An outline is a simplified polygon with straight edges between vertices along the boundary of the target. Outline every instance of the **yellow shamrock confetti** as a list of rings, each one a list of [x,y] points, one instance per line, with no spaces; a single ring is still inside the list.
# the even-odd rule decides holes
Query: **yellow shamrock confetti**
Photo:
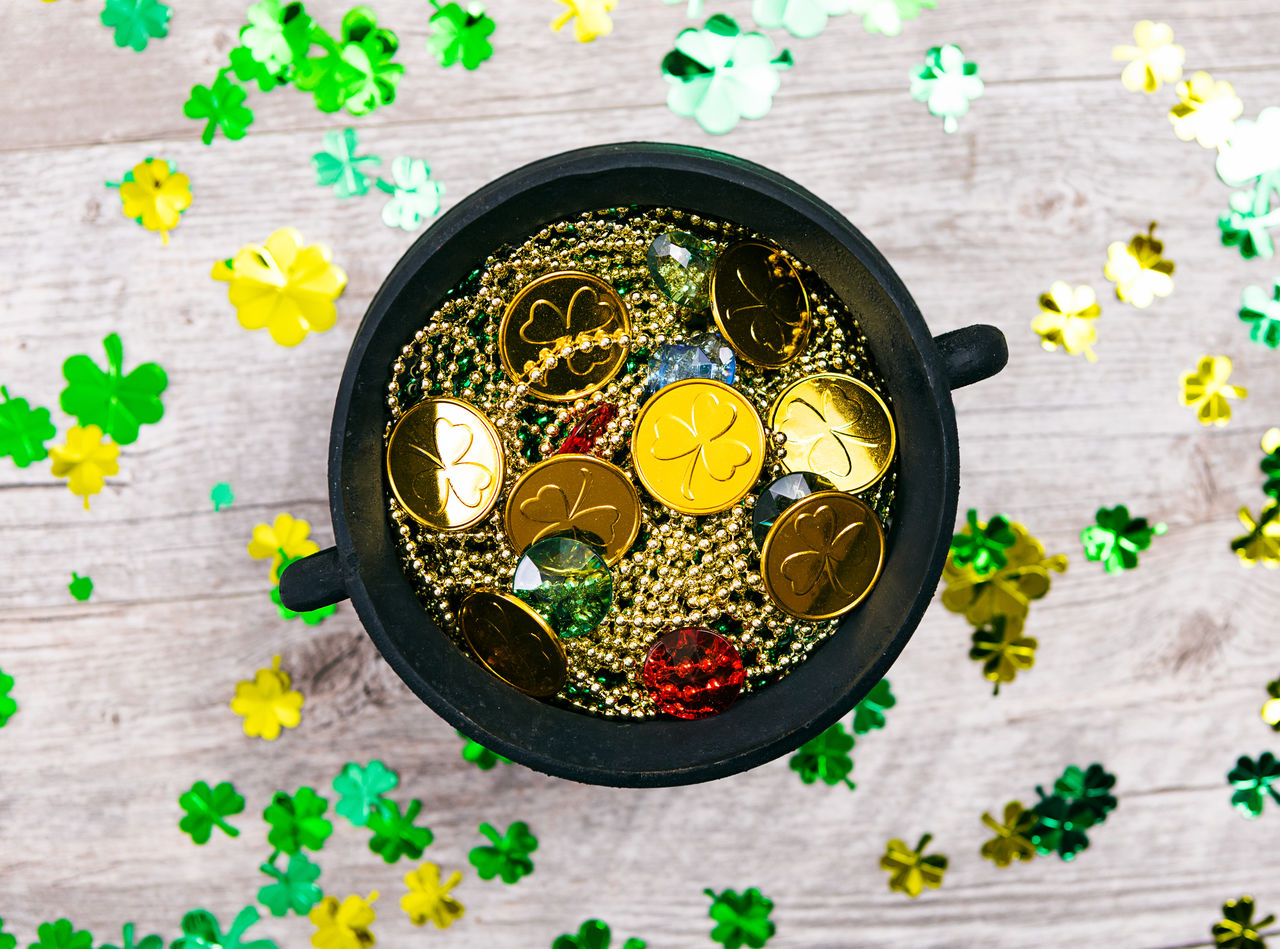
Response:
[[[212,278],[229,283],[228,298],[236,308],[239,322],[246,329],[267,328],[273,340],[283,346],[294,346],[301,342],[309,331],[322,332],[331,328],[337,319],[334,301],[347,285],[347,274],[331,262],[329,249],[322,245],[303,246],[303,236],[294,228],[283,228],[273,233],[263,245],[245,245],[229,263],[222,261],[214,264]]]
[[[1237,553],[1243,565],[1247,567],[1254,567],[1260,563],[1266,567],[1273,569],[1280,567],[1280,519],[1276,518],[1276,505],[1263,510],[1258,519],[1254,520],[1247,507],[1242,507],[1237,515],[1247,534],[1232,541],[1231,546]]]
[[[462,879],[462,871],[454,871],[444,883],[440,883],[440,869],[436,864],[428,862],[403,877],[409,891],[401,900],[400,905],[415,926],[422,926],[431,921],[438,929],[446,929],[465,914],[465,907],[451,896],[450,892]]]
[[[901,839],[893,839],[888,842],[885,855],[881,858],[880,867],[891,874],[889,884],[890,891],[903,893],[912,898],[918,897],[925,887],[936,889],[941,886],[948,863],[948,858],[941,855],[924,856],[922,852],[932,838],[931,834],[925,834],[915,849],[910,849]]]
[[[276,655],[270,668],[257,669],[253,680],[243,680],[237,683],[235,696],[230,703],[231,710],[244,718],[243,727],[246,734],[251,737],[259,736],[265,740],[272,741],[278,737],[282,728],[294,728],[300,723],[300,710],[305,701],[302,693],[291,689],[291,677],[280,669],[281,656]]]
[[[569,9],[551,23],[551,28],[558,33],[570,20],[574,21],[574,38],[581,43],[593,42],[597,37],[609,34],[613,28],[613,23],[607,12],[616,6],[616,0],[558,0]]]
[[[1108,259],[1104,269],[1105,276],[1116,284],[1116,297],[1140,309],[1150,306],[1156,296],[1166,297],[1172,292],[1175,263],[1162,257],[1164,243],[1154,238],[1156,223],[1152,222],[1146,235],[1136,234],[1127,245],[1122,242],[1114,242],[1108,246]]]
[[[1280,678],[1268,684],[1267,691],[1270,698],[1261,708],[1261,716],[1264,722],[1280,733]]]
[[[1037,849],[1028,837],[1037,822],[1037,816],[1034,810],[1027,810],[1019,801],[1012,801],[1005,805],[1003,823],[998,822],[988,813],[982,814],[982,821],[996,836],[985,842],[979,854],[984,858],[992,860],[998,867],[1007,867],[1014,861],[1028,861],[1036,857]]]
[[[118,458],[120,447],[109,438],[104,439],[102,430],[98,425],[75,426],[68,430],[65,445],[51,448],[49,454],[52,460],[52,473],[54,477],[68,477],[68,489],[74,494],[83,497],[86,511],[90,508],[89,496],[99,493],[103,488],[105,476],[114,475],[119,472]]]
[[[1195,408],[1197,417],[1202,425],[1225,426],[1230,420],[1232,411],[1228,399],[1246,399],[1248,389],[1226,383],[1232,372],[1232,362],[1228,356],[1202,356],[1195,371],[1181,374],[1181,404]]]
[[[293,560],[316,553],[319,549],[318,544],[308,539],[310,528],[309,522],[294,518],[285,512],[276,516],[273,525],[261,524],[255,526],[251,540],[247,546],[248,554],[255,559],[273,558],[270,578],[272,583],[279,583],[279,569],[286,559]]]
[[[1174,82],[1181,77],[1185,54],[1182,47],[1173,43],[1173,30],[1166,24],[1144,20],[1137,23],[1134,28],[1136,46],[1120,45],[1113,48],[1113,60],[1129,62],[1120,76],[1124,85],[1130,91],[1156,92],[1164,82]]]
[[[161,232],[163,243],[167,244],[169,230],[177,226],[181,212],[191,205],[192,199],[188,175],[171,172],[168,161],[148,159],[132,167],[132,180],[122,182],[119,187],[123,214],[130,219],[138,219],[146,229]]]
[[[378,891],[374,891],[366,899],[353,894],[340,903],[336,897],[326,896],[310,910],[308,917],[316,929],[310,940],[315,949],[366,949],[375,943],[375,936],[367,929],[375,921],[376,913],[371,904],[379,897]]]
[[[1014,636],[1021,632],[1028,614],[1030,601],[1045,597],[1051,586],[1050,572],[1064,572],[1069,564],[1063,554],[1046,558],[1043,545],[1019,523],[1009,522],[1015,537],[1014,543],[1003,552],[1007,561],[1005,566],[985,574],[979,573],[972,563],[958,567],[950,554],[943,569],[944,591],[941,598],[944,607],[953,612],[963,614],[974,627],[982,627],[992,623],[997,616],[1005,619],[1005,635]]]
[[[1204,148],[1220,148],[1227,144],[1234,128],[1234,121],[1243,112],[1243,102],[1235,93],[1232,84],[1226,81],[1215,81],[1207,72],[1198,71],[1191,78],[1178,83],[1177,91],[1180,101],[1171,108],[1169,115],[1176,134],[1183,141],[1195,140]]]
[[[1089,362],[1096,362],[1097,358],[1092,348],[1097,336],[1094,322],[1101,313],[1094,290],[1088,285],[1073,288],[1064,281],[1055,281],[1048,292],[1040,296],[1039,303],[1042,313],[1032,321],[1031,328],[1040,337],[1042,347],[1052,352],[1060,346],[1070,355],[1083,353]]]

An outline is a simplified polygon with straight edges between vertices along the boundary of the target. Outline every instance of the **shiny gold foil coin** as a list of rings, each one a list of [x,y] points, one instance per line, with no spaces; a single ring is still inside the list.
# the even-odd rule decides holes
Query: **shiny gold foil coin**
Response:
[[[885,543],[883,531],[873,511],[859,499],[842,491],[816,492],[788,507],[776,520],[762,547],[760,572],[767,592],[776,605],[796,618],[813,621],[832,619],[852,609],[868,594],[877,581],[884,563]]]
[[[508,497],[505,510],[505,531],[515,551],[520,553],[533,543],[551,536],[569,536],[589,544],[598,549],[607,564],[614,565],[622,558],[638,537],[641,521],[638,491],[621,469],[607,461],[590,455],[567,454],[554,456],[529,468],[516,482]]]
[[[788,364],[803,352],[808,343],[811,321],[808,294],[796,270],[778,248],[758,242],[746,241],[731,245],[717,259],[711,278],[712,314],[721,333],[739,357],[758,367],[777,368]]]
[[[700,515],[726,510],[742,499],[758,481],[765,456],[765,431],[759,415],[749,401],[733,387],[715,380],[687,379],[663,387],[645,403],[638,414],[632,436],[632,459],[638,478],[651,495],[666,506],[684,514]]]
[[[893,460],[896,448],[895,427],[888,408],[879,395],[861,381],[842,374],[822,373],[800,379],[780,394],[769,412],[769,427],[786,435],[782,465],[789,471],[807,471],[826,477],[840,490],[855,492],[867,488],[882,477]]]
[[[583,352],[577,349],[580,342],[594,340],[607,333],[630,332],[630,319],[623,301],[608,283],[591,274],[575,271],[561,271],[542,276],[521,289],[506,309],[499,330],[499,355],[506,371],[515,380],[527,383],[533,396],[550,401],[572,401],[600,389],[615,377],[625,362],[627,351],[619,345]],[[560,357],[557,365],[536,382],[528,378],[529,365],[566,345],[573,345],[576,351],[567,358]]]
[[[445,397],[423,400],[404,413],[392,431],[386,450],[387,475],[394,497],[417,522],[435,531],[462,531],[475,525],[492,512],[503,484],[504,458],[497,430],[477,408],[461,400]]]
[[[529,695],[542,698],[553,696],[563,687],[567,674],[567,659],[559,639],[544,620],[530,607],[514,596],[494,590],[480,589],[469,593],[462,601],[458,612],[460,629],[475,656],[495,675],[515,688]]]

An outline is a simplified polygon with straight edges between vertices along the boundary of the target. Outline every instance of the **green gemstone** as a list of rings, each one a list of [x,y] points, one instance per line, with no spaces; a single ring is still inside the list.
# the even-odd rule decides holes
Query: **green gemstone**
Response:
[[[599,554],[589,545],[568,537],[551,537],[531,545],[517,564],[513,581],[513,592],[537,612],[560,637],[574,638],[592,632],[607,614],[612,603],[613,586],[610,571]]]
[[[685,309],[700,310],[709,306],[708,283],[715,256],[713,249],[707,244],[690,234],[682,231],[670,231],[654,239],[647,251],[646,258],[651,275],[658,289],[669,299]]]

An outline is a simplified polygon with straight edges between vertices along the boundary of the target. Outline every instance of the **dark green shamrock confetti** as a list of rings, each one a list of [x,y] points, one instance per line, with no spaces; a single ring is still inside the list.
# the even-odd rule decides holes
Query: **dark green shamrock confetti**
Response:
[[[49,923],[42,923],[37,927],[38,941],[30,945],[27,949],[92,949],[93,937],[89,931],[75,930],[71,922],[65,918]]]
[[[1280,427],[1274,427],[1265,432],[1260,444],[1264,454],[1259,467],[1266,477],[1263,486],[1263,492],[1273,499],[1280,500]]]
[[[727,949],[740,949],[744,946],[759,949],[776,933],[776,926],[769,918],[773,908],[772,901],[763,896],[757,888],[751,888],[740,894],[732,890],[726,890],[717,895],[711,888],[703,891],[713,901],[708,913],[716,925],[710,935],[712,940],[721,944]]]
[[[151,38],[167,37],[170,8],[157,0],[106,0],[100,19],[104,26],[114,29],[114,42],[119,48],[130,47],[139,52],[145,50]]]
[[[1261,815],[1267,796],[1280,805],[1280,763],[1271,752],[1263,752],[1256,761],[1246,756],[1240,756],[1236,765],[1227,775],[1228,782],[1236,789],[1231,798],[1232,805],[1244,816],[1251,819]]]
[[[859,736],[884,727],[886,722],[884,711],[895,706],[896,700],[891,690],[888,678],[879,681],[855,708],[852,729]]]
[[[0,727],[4,727],[18,709],[18,703],[11,697],[10,692],[14,684],[14,679],[0,670]]]
[[[179,797],[179,804],[187,814],[179,822],[179,828],[190,836],[195,843],[201,845],[207,843],[215,825],[231,837],[238,837],[239,830],[226,822],[225,818],[242,813],[246,804],[230,782],[221,782],[212,789],[205,781],[196,781],[190,789]]]
[[[368,819],[368,826],[372,834],[369,844],[370,850],[379,855],[388,863],[394,863],[404,856],[414,860],[421,858],[424,849],[433,841],[433,833],[426,827],[415,827],[413,823],[421,810],[422,804],[420,800],[410,800],[407,810],[402,813],[398,802],[383,800]]]
[[[235,500],[235,496],[229,483],[221,482],[213,486],[210,492],[210,500],[213,505],[215,512],[219,512],[232,506]]]
[[[321,873],[321,869],[300,852],[289,856],[286,868],[282,870],[274,866],[277,855],[273,855],[271,861],[260,866],[260,871],[276,881],[258,890],[258,900],[276,917],[285,917],[291,910],[299,916],[305,916],[323,896],[321,888],[315,884]]]
[[[262,0],[249,7],[247,17],[249,24],[239,31],[241,46],[232,52],[232,64],[236,65],[238,49],[244,49],[261,70],[272,82],[264,87],[258,75],[260,86],[266,92],[275,85],[289,80],[296,65],[304,59],[310,46],[314,22],[306,13],[301,2],[282,3],[277,0]],[[237,79],[248,80],[237,70]]]
[[[1275,255],[1274,241],[1268,229],[1280,225],[1280,204],[1274,197],[1280,194],[1280,166],[1255,178],[1249,190],[1236,191],[1230,196],[1228,211],[1217,219],[1223,246],[1238,248],[1243,258],[1250,259],[1256,257],[1269,258]]]
[[[1239,312],[1240,319],[1250,324],[1250,338],[1272,349],[1280,348],[1280,279],[1277,279],[1271,293],[1258,286],[1249,286],[1244,289],[1242,296],[1242,306]]]
[[[338,131],[330,131],[324,135],[324,150],[312,155],[311,162],[317,174],[317,184],[323,187],[331,187],[338,199],[366,195],[370,189],[370,178],[362,169],[366,167],[372,168],[381,164],[381,159],[376,156],[357,156],[358,140],[355,130],[349,128]]]
[[[238,913],[230,929],[224,934],[216,917],[207,910],[200,909],[189,912],[183,917],[181,925],[183,935],[171,944],[170,949],[278,949],[275,943],[267,939],[243,940],[246,930],[262,918],[256,908],[248,905]]]
[[[92,579],[87,576],[81,576],[74,572],[71,573],[72,579],[68,585],[68,589],[73,598],[82,602],[88,600],[92,594],[94,587]]]
[[[1146,518],[1131,517],[1126,505],[1118,505],[1112,509],[1099,508],[1095,516],[1096,524],[1082,530],[1081,537],[1086,558],[1091,561],[1101,561],[1108,574],[1135,568],[1138,564],[1138,553],[1149,548],[1153,537],[1164,534],[1167,529],[1164,523],[1149,525]]]
[[[383,796],[398,786],[399,777],[380,760],[373,760],[363,767],[348,762],[332,782],[333,790],[341,796],[334,813],[346,819],[355,826],[366,826],[370,816],[383,802]]]
[[[0,949],[15,949],[17,942],[16,936],[3,932],[4,926],[4,919],[0,916]]]
[[[467,70],[474,70],[484,61],[492,56],[493,48],[488,38],[494,31],[497,24],[484,13],[483,7],[476,3],[471,3],[465,11],[456,1],[443,4],[433,0],[435,10],[429,21],[431,32],[427,45],[428,50],[445,68],[460,61]]]
[[[585,921],[580,927],[577,935],[563,934],[554,940],[551,949],[609,949],[611,941],[611,932],[609,926],[600,920],[593,919]],[[646,942],[637,938],[630,938],[623,944],[622,949],[646,949]]]
[[[328,809],[328,800],[315,793],[312,788],[303,786],[293,795],[280,791],[275,794],[270,805],[264,811],[263,817],[272,828],[267,837],[269,844],[284,853],[292,855],[298,853],[303,847],[318,852],[332,832],[332,823],[323,816]]]
[[[1072,803],[1083,803],[1094,813],[1093,825],[1102,824],[1118,804],[1116,797],[1111,793],[1116,781],[1115,776],[1109,773],[1099,764],[1094,763],[1084,770],[1076,766],[1069,766],[1054,784],[1054,794]]]
[[[1014,544],[1016,539],[1007,519],[1002,515],[995,515],[984,525],[979,525],[976,509],[969,509],[966,515],[967,530],[954,534],[950,545],[952,561],[958,568],[972,564],[975,573],[985,576],[1006,566],[1008,561],[1004,552]]]
[[[218,129],[230,140],[242,139],[254,118],[253,112],[243,104],[246,98],[246,91],[227,77],[228,70],[222,70],[211,88],[198,84],[192,87],[189,99],[184,103],[183,112],[188,118],[207,120],[201,137],[204,144],[211,145]]]
[[[119,445],[127,445],[137,441],[140,425],[158,422],[165,412],[160,396],[167,386],[167,374],[157,363],[142,363],[127,374],[123,373],[123,346],[118,334],[112,333],[102,341],[109,362],[105,372],[87,355],[72,356],[64,362],[63,371],[67,384],[60,396],[60,405],[65,412],[76,417],[81,426],[96,425]]]
[[[6,387],[0,386],[0,444],[0,457],[10,456],[17,467],[24,468],[34,461],[41,461],[49,456],[44,443],[55,437],[56,429],[50,420],[49,410],[44,408],[32,408],[25,398],[10,398]]]
[[[855,764],[849,754],[855,743],[854,737],[847,732],[841,723],[837,722],[819,735],[802,745],[790,760],[790,768],[797,772],[804,783],[811,784],[820,779],[830,787],[843,782],[852,791],[856,786],[849,776]]]
[[[123,924],[121,943],[118,947],[112,943],[105,943],[98,949],[164,949],[164,941],[161,936],[153,934],[146,935],[140,939],[135,939],[135,924],[131,922]],[[2,943],[0,943],[0,949],[3,949]]]
[[[1041,788],[1037,787],[1040,800],[1035,809],[1037,820],[1030,833],[1030,838],[1042,856],[1056,851],[1062,860],[1069,861],[1090,845],[1085,831],[1095,824],[1095,812],[1090,805],[1082,801],[1072,802],[1056,794],[1047,797]]]
[[[313,93],[317,107],[323,112],[334,112],[344,107],[353,115],[363,115],[394,100],[403,66],[391,61],[398,49],[398,38],[390,30],[378,28],[375,16],[368,7],[355,7],[343,18],[341,38],[336,41],[321,30],[312,30],[312,41],[320,47],[321,55],[308,58],[300,64],[294,79],[297,88]]]
[[[1265,941],[1261,932],[1276,921],[1274,915],[1270,915],[1260,920],[1253,920],[1254,902],[1251,896],[1243,896],[1237,899],[1227,901],[1222,908],[1224,918],[1212,926],[1211,931],[1215,946],[1219,949],[1266,949]]]
[[[472,763],[481,770],[487,771],[496,766],[499,762],[506,763],[511,763],[509,759],[490,750],[481,744],[469,739],[459,730],[456,735],[466,740],[461,752],[463,760]]]
[[[534,863],[528,855],[538,848],[538,840],[530,833],[528,825],[521,820],[511,824],[504,835],[500,836],[495,828],[486,822],[478,826],[479,833],[490,841],[491,846],[482,845],[471,849],[468,859],[482,879],[489,880],[498,875],[505,884],[513,884],[534,871]]]

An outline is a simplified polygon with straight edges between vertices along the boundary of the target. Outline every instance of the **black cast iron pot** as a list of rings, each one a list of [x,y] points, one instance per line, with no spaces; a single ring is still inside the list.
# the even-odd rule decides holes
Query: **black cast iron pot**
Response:
[[[583,149],[544,159],[506,175],[461,201],[414,243],[377,292],[353,342],[337,395],[329,454],[330,501],[336,546],[291,565],[280,582],[282,601],[293,610],[309,610],[350,598],[371,639],[406,685],[448,722],[492,750],[537,770],[577,781],[618,786],[663,786],[700,782],[745,770],[790,752],[844,716],[886,672],[913,633],[935,590],[955,523],[959,465],[952,389],[992,376],[1007,363],[1006,341],[996,328],[978,324],[933,338],[907,290],[881,254],[841,214],[789,180],[761,166],[721,153],[673,144],[618,144]],[[724,714],[699,721],[622,721],[599,718],[526,697],[468,658],[431,622],[401,568],[386,511],[383,436],[390,365],[441,299],[501,244],[523,240],[550,222],[588,210],[628,205],[667,206],[727,219],[766,235],[812,267],[856,313],[892,399],[899,444],[897,500],[883,574],[873,592],[806,661],[780,681],[741,699]]]

